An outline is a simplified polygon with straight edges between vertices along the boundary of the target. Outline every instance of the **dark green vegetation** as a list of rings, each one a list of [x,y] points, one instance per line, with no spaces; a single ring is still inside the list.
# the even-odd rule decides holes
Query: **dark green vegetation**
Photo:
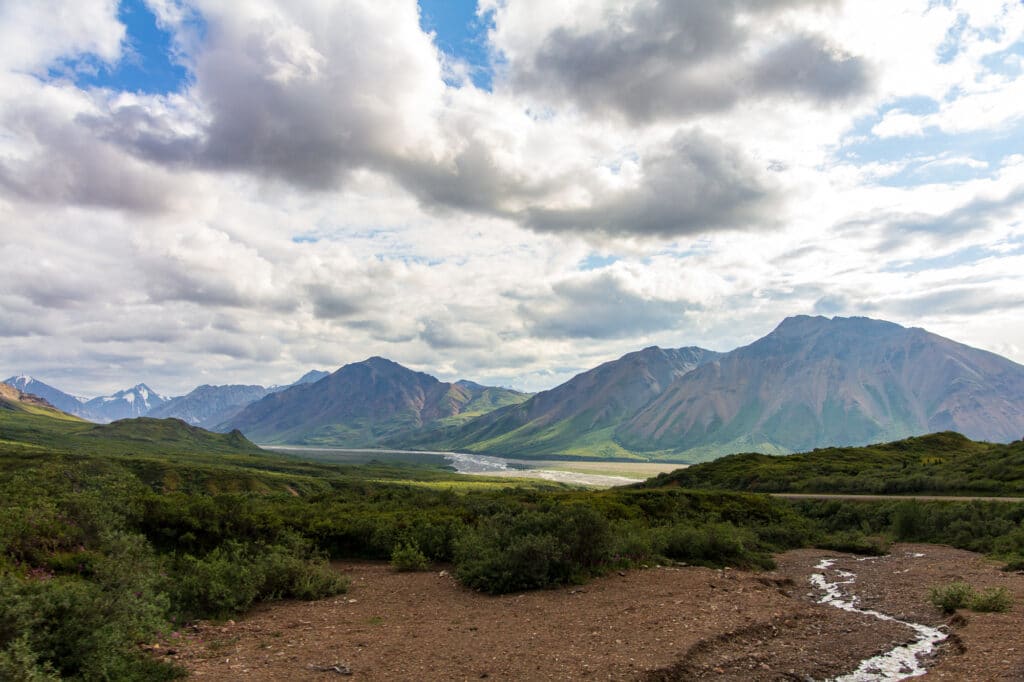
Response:
[[[667,561],[714,566],[766,567],[777,550],[817,544],[874,553],[889,539],[941,542],[1018,559],[1024,556],[1024,504],[789,502],[755,494],[669,487],[583,491],[545,484],[527,485],[458,477],[437,467],[372,464],[338,466],[265,453],[236,435],[211,435],[177,421],[142,419],[98,427],[21,400],[0,398],[0,679],[167,679],[178,672],[139,648],[195,618],[226,618],[263,599],[322,597],[346,588],[325,560],[330,557],[390,560],[401,570],[421,569],[428,562],[446,562],[463,584],[492,594],[578,582],[616,568]]]
[[[653,487],[674,485],[686,488],[724,489],[751,492],[834,493],[899,495],[912,494],[998,496],[1024,496],[1024,441],[1002,444],[975,442],[953,432],[943,432],[889,443],[853,448],[827,448],[781,457],[752,453],[734,455],[659,476],[642,484]]]

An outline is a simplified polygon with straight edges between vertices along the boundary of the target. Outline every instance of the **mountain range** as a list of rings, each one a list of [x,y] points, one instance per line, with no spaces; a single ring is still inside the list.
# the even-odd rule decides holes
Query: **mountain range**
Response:
[[[257,442],[352,447],[381,447],[467,451],[516,457],[562,457],[639,458],[694,462],[742,451],[778,454],[829,446],[856,446],[950,429],[977,440],[1008,442],[1024,435],[1024,367],[1007,359],[919,329],[862,317],[834,318],[799,316],[785,319],[768,336],[724,354],[692,346],[677,349],[645,348],[584,372],[557,387],[534,395],[462,381],[447,383],[380,357],[346,365],[332,373],[311,373],[292,386],[268,389],[258,386],[202,386],[185,396],[151,407],[150,416],[174,416],[220,431],[238,429]],[[79,410],[101,399],[86,402],[59,392],[49,394]],[[38,381],[13,378],[56,405]]]
[[[228,419],[250,403],[269,393],[282,390],[295,385],[316,382],[330,373],[320,370],[311,370],[289,386],[253,386],[231,385],[214,386],[208,385],[199,386],[188,394],[174,398],[160,395],[143,383],[110,395],[87,399],[71,395],[30,376],[24,375],[10,377],[2,382],[25,393],[39,396],[61,411],[98,423],[106,423],[122,419],[146,416],[157,418],[177,418],[195,426],[210,428]]]
[[[372,357],[364,361],[346,365],[327,377],[313,383],[297,385],[265,397],[247,406],[233,418],[219,426],[218,430],[238,429],[258,442],[277,443],[338,445],[346,447],[372,447],[396,443],[404,444],[424,430],[457,423],[470,417],[524,400],[529,396],[512,390],[488,387],[468,381],[445,383],[425,373],[414,371],[381,357]]]

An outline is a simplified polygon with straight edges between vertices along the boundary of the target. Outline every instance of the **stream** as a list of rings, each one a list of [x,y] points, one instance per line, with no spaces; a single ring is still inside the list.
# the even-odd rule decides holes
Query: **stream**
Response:
[[[863,661],[856,670],[848,674],[835,678],[834,682],[869,682],[899,680],[925,675],[926,669],[920,659],[933,653],[937,645],[946,639],[948,635],[937,628],[901,620],[875,610],[857,607],[858,597],[843,591],[843,586],[855,584],[856,575],[849,571],[831,568],[836,559],[823,559],[814,567],[823,572],[813,574],[810,579],[811,584],[825,593],[817,602],[827,604],[843,610],[865,614],[881,620],[900,623],[913,629],[919,635],[913,642],[898,646],[887,652]],[[831,581],[826,577],[827,572],[833,573],[835,577]],[[860,561],[876,559],[874,556]]]

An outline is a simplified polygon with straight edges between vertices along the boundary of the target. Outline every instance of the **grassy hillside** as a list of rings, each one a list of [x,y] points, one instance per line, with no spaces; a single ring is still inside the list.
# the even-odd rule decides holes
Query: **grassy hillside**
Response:
[[[825,448],[781,457],[752,453],[733,455],[654,478],[644,484],[652,487],[671,486],[765,492],[880,494],[1024,495],[1024,440],[1008,444],[976,442],[954,432],[943,432],[886,443],[861,447]]]

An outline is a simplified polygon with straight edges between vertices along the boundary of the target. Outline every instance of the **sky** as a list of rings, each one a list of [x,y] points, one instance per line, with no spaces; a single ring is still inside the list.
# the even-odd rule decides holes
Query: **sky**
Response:
[[[0,372],[27,373],[76,395],[95,396],[143,382],[164,395],[181,395],[198,384],[289,383],[311,368],[331,370],[378,354],[445,380],[462,378],[534,391],[552,387],[582,370],[649,345],[730,350],[762,336],[791,314],[863,315],[918,327],[1024,362],[1024,6],[1021,2],[909,0],[422,0],[0,0]]]

